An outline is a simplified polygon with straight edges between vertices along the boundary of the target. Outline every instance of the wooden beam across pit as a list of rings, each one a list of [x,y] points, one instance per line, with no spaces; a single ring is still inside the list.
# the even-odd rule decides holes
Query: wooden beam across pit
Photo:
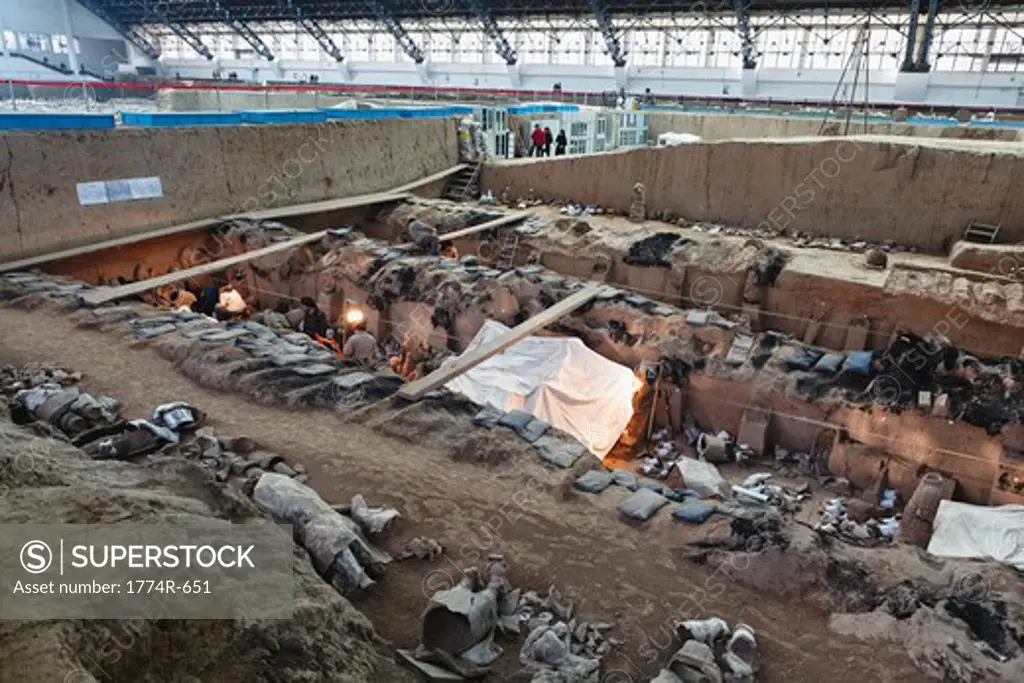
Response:
[[[489,230],[517,223],[522,221],[534,215],[528,212],[505,215],[493,220],[473,226],[443,234],[437,236],[440,242],[446,242],[480,233]],[[416,245],[410,242],[397,245],[394,248],[398,249],[411,248]]]
[[[468,167],[468,164],[458,164],[431,176],[385,191],[344,198],[217,216],[195,221],[149,230],[132,232],[119,237],[11,261],[0,263],[0,273],[28,269],[52,262],[177,234],[206,230],[234,219],[248,219],[252,220],[285,218],[383,203],[402,201],[411,197],[414,190],[446,178]]]
[[[397,392],[399,397],[412,401],[417,401],[427,393],[438,388],[528,336],[591,302],[605,289],[605,285],[591,284],[516,326],[494,341],[460,357],[418,380],[407,384]]]
[[[157,288],[179,283],[190,278],[224,270],[232,266],[261,258],[265,256],[304,245],[322,239],[329,231],[321,231],[281,242],[209,263],[173,272],[146,280],[114,287],[101,287],[90,290],[81,297],[86,304],[97,305],[140,294]]]

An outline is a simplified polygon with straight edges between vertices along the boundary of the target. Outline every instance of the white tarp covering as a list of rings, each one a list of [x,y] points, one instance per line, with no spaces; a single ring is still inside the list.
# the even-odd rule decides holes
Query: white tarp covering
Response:
[[[697,135],[688,133],[679,133],[667,132],[659,135],[657,141],[658,146],[678,146],[688,144],[693,144],[701,142],[701,137]]]
[[[593,453],[603,458],[614,445],[632,417],[632,397],[641,384],[631,370],[607,359],[591,350],[579,339],[528,337],[449,382],[446,386],[480,404],[486,404],[505,411],[516,409],[524,410],[573,436]],[[495,321],[486,321],[466,350],[467,354],[503,335],[509,328]]]
[[[940,503],[933,525],[933,534],[928,546],[928,552],[939,557],[962,558],[991,558],[1024,571],[1024,505],[1009,505],[989,507],[944,500]]]

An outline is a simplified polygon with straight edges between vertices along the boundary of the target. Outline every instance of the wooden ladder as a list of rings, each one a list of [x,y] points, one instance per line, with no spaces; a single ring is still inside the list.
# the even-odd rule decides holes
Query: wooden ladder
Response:
[[[963,238],[966,241],[991,244],[995,242],[997,236],[1002,225],[993,225],[971,221],[965,230]]]
[[[498,267],[504,269],[511,269],[515,264],[515,258],[519,243],[519,234],[514,232],[507,236],[502,246],[497,263]]]

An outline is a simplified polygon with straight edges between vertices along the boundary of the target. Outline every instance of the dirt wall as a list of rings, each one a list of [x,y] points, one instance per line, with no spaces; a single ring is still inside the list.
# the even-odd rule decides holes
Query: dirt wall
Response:
[[[734,114],[708,114],[646,111],[650,139],[655,141],[661,133],[688,133],[698,135],[704,140],[750,139],[816,136],[821,131],[826,135],[841,135],[846,126],[845,118],[840,119],[831,115],[822,129],[822,118]],[[864,121],[853,116],[848,129],[851,134],[888,135],[933,138],[1017,141],[1021,139],[1021,133],[1017,129],[991,127],[945,126],[916,125],[907,123]]]
[[[998,241],[1009,243],[1024,239],[1024,196],[1013,181],[1024,172],[1024,149],[1016,145],[962,141],[923,141],[912,143],[895,138],[861,137],[714,142],[671,148],[651,148],[564,158],[522,159],[486,164],[482,174],[483,189],[498,194],[508,187],[513,195],[594,203],[622,212],[629,210],[634,182],[645,185],[647,216],[665,212],[685,218],[852,238],[899,241],[932,253],[944,253],[971,220],[1003,225]]]
[[[175,128],[148,128],[89,131],[3,132],[0,138],[0,261],[135,232],[230,213],[344,197],[389,189],[443,170],[458,163],[458,147],[454,119],[334,121],[324,124]],[[81,206],[77,193],[77,183],[148,177],[160,176],[164,197]]]

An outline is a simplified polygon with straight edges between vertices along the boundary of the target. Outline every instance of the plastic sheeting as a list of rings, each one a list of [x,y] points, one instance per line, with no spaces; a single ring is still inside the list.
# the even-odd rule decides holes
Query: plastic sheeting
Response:
[[[1024,571],[1024,505],[1007,505],[995,507],[980,506],[946,500],[942,500],[933,523],[933,533],[927,549],[930,554],[940,557],[961,558],[991,558]]]
[[[446,386],[478,403],[507,411],[519,409],[527,412],[574,437],[601,459],[610,451],[629,422],[633,412],[632,397],[641,384],[630,369],[609,360],[586,347],[580,339],[528,337],[449,382]],[[466,350],[467,354],[505,334],[510,328],[496,321],[486,321]]]

